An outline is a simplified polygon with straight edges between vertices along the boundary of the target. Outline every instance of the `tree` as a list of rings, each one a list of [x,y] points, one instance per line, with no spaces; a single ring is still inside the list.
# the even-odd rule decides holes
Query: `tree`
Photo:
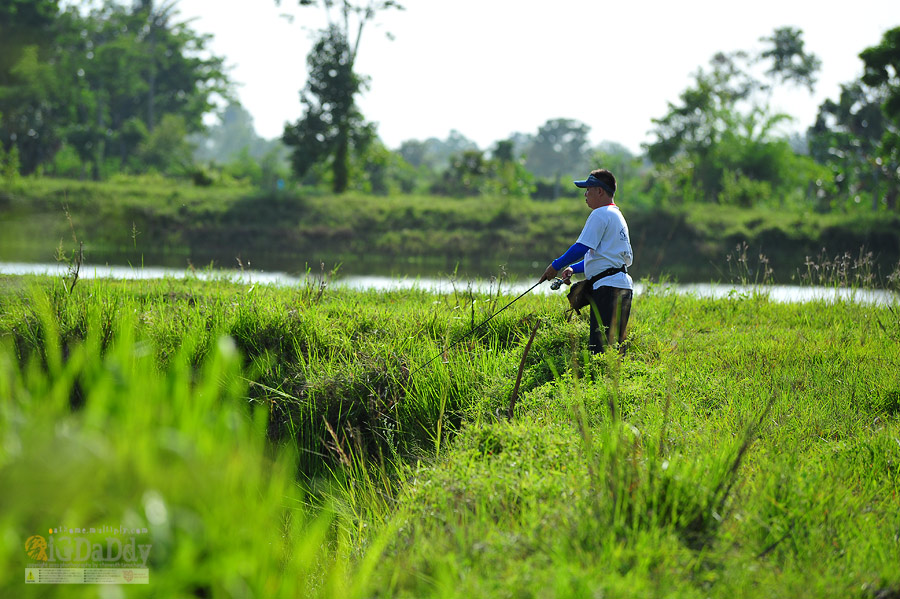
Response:
[[[5,154],[18,156],[17,166],[25,174],[30,173],[42,161],[47,159],[60,141],[54,126],[55,106],[53,100],[57,87],[57,76],[50,61],[53,50],[52,42],[55,31],[55,17],[59,11],[58,0],[8,0],[0,4],[0,114],[0,149]]]
[[[427,143],[420,140],[412,139],[403,141],[397,151],[401,157],[412,166],[417,168],[426,164],[429,159]]]
[[[355,64],[365,26],[374,19],[378,12],[390,9],[402,9],[401,5],[393,0],[369,0],[364,3],[354,3],[348,0],[321,0],[329,25],[320,31],[316,42],[307,59],[309,73],[306,87],[299,94],[305,113],[295,124],[286,126],[283,137],[285,145],[294,147],[292,162],[295,172],[302,177],[315,164],[330,160],[333,190],[337,193],[346,191],[349,180],[349,158],[352,151],[362,154],[374,136],[374,125],[366,122],[356,105],[355,97],[366,88],[367,80],[355,72]],[[315,6],[320,4],[315,0],[299,0],[300,6]],[[331,12],[336,8],[338,15]]]
[[[820,105],[815,123],[808,131],[810,153],[815,160],[829,168],[831,177],[831,186],[819,185],[821,200],[830,202],[834,198],[850,198],[854,200],[861,194],[871,194],[873,209],[878,207],[880,194],[879,175],[880,170],[876,162],[879,158],[881,141],[887,130],[887,123],[882,108],[884,97],[883,91],[866,86],[861,80],[841,85],[841,92],[838,101],[828,99]]]
[[[140,170],[152,169],[158,172],[170,174],[188,174],[192,161],[192,148],[188,140],[184,116],[170,114],[165,114],[158,125],[152,131],[148,131],[147,135],[140,144],[134,157]]]
[[[174,1],[156,6],[151,0],[139,0],[130,9],[108,0],[85,13],[71,5],[60,14],[55,2],[23,2],[15,1],[12,8],[34,5],[35,11],[0,9],[3,30],[26,31],[37,26],[40,35],[17,34],[11,39],[20,40],[4,50],[0,64],[0,109],[5,117],[0,124],[3,145],[16,144],[22,157],[22,170],[26,173],[49,161],[62,145],[72,148],[84,164],[91,163],[94,178],[99,178],[103,166],[115,161],[114,169],[132,163],[142,144],[168,114],[182,119],[187,132],[203,129],[202,116],[213,108],[212,97],[216,94],[227,95],[228,83],[222,69],[223,59],[207,56],[208,36],[198,36],[186,24],[177,22]],[[4,47],[10,40],[0,35]]]
[[[896,27],[884,33],[882,40],[878,45],[866,49],[859,55],[864,63],[864,73],[861,80],[867,85],[874,88],[882,88],[885,92],[883,107],[885,114],[896,122],[900,123],[900,27]]]
[[[398,151],[403,158],[410,164],[418,168],[423,167],[432,171],[440,171],[447,168],[454,156],[469,150],[479,150],[478,145],[458,131],[454,129],[449,132],[448,137],[444,140],[432,137],[423,141],[415,140],[407,140],[402,143]]]
[[[765,72],[769,77],[781,83],[791,82],[805,86],[813,93],[817,74],[821,67],[821,60],[813,54],[806,53],[802,36],[802,30],[788,27],[775,29],[773,36],[761,38],[761,41],[770,42],[772,46],[761,53],[759,57],[761,61],[771,60],[771,67]]]
[[[295,123],[285,127],[283,138],[285,144],[294,148],[292,155],[292,165],[297,175],[302,176],[315,164],[329,160],[333,177],[332,186],[335,193],[341,193],[347,189],[349,178],[349,158],[352,149],[361,154],[374,136],[374,126],[366,122],[355,103],[355,97],[364,86],[364,81],[353,72],[351,48],[339,27],[332,26],[323,32],[307,58],[308,70],[307,85],[301,93],[301,101],[304,106],[304,116]]]
[[[897,209],[897,199],[900,188],[900,97],[900,27],[887,31],[878,45],[866,49],[859,54],[864,64],[863,73],[859,79],[842,85],[838,101],[828,99],[820,106],[815,124],[808,131],[811,155],[830,170],[830,180],[820,187],[819,192],[823,199],[832,203],[859,204],[864,196],[870,196],[872,210],[878,210],[883,205],[892,210]]]
[[[865,84],[881,90],[884,95],[882,107],[888,120],[880,141],[879,156],[876,160],[876,164],[888,183],[885,201],[889,209],[893,210],[897,208],[897,200],[900,189],[900,26],[885,32],[879,45],[864,50],[860,55],[866,67],[862,79]]]
[[[481,150],[467,150],[452,157],[450,165],[442,174],[440,178],[431,187],[431,193],[456,197],[468,197],[482,195],[485,190],[485,185],[490,175],[490,162]]]
[[[526,169],[524,160],[516,151],[516,142],[515,138],[497,141],[491,153],[493,172],[491,188],[488,192],[498,195],[523,198],[531,195],[535,188],[533,175]]]
[[[213,109],[212,99],[216,95],[229,95],[228,83],[223,71],[223,58],[205,57],[209,36],[196,34],[184,23],[176,21],[177,12],[174,1],[157,5],[151,0],[139,0],[130,10],[108,1],[83,20],[81,31],[89,31],[82,54],[84,81],[96,104],[94,122],[101,130],[109,132],[106,142],[121,164],[126,164],[145,141],[143,133],[151,134],[166,114],[180,117],[188,134],[204,129],[202,116]]]
[[[588,166],[589,152],[588,135],[590,131],[589,126],[576,120],[559,118],[549,120],[539,128],[526,152],[526,167],[537,176],[554,179],[554,198],[558,196],[560,181],[563,174],[582,174]]]
[[[24,49],[31,46],[49,48],[54,21],[59,11],[59,0],[5,0],[0,6],[0,86],[7,86],[12,82],[11,69],[19,60]]]
[[[191,141],[197,146],[193,156],[197,161],[227,163],[241,156],[245,152],[251,159],[261,159],[273,152],[278,155],[286,152],[286,148],[279,139],[267,140],[259,136],[255,129],[252,116],[239,102],[231,102],[224,109],[217,124],[210,126],[206,133],[191,135]]]
[[[467,149],[454,155],[449,165],[431,186],[430,191],[435,194],[459,197],[471,197],[480,195],[511,198],[520,197],[528,197],[534,188],[533,177],[523,164],[523,160],[515,155],[513,140],[504,140],[496,143],[489,156],[479,149]]]
[[[641,159],[635,156],[624,146],[615,142],[605,141],[598,145],[594,150],[591,160],[591,168],[606,168],[615,174],[619,185],[619,190],[636,184],[642,177],[646,168],[642,163]],[[630,202],[636,199],[629,194]]]
[[[755,57],[745,52],[718,53],[710,60],[710,70],[699,69],[694,76],[694,84],[681,94],[679,104],[669,103],[667,115],[654,120],[656,141],[645,145],[649,157],[656,166],[656,179],[669,181],[676,172],[680,189],[666,189],[684,198],[695,197],[707,201],[735,201],[741,204],[753,202],[753,198],[774,189],[786,190],[804,185],[795,175],[806,170],[796,168],[794,156],[787,141],[776,136],[777,126],[791,118],[786,114],[770,113],[768,102],[774,84],[787,82],[806,85],[811,91],[820,62],[814,55],[805,53],[800,29],[777,28],[772,37],[761,39],[772,45]],[[761,80],[752,73],[754,65],[771,61],[771,66],[766,72],[767,80]],[[732,195],[739,189],[738,198]],[[764,181],[769,187],[759,186]]]
[[[424,187],[416,169],[403,158],[399,153],[390,151],[378,140],[373,140],[359,160],[353,160],[351,171],[353,183],[353,189],[367,193],[384,196],[399,193],[409,193]]]

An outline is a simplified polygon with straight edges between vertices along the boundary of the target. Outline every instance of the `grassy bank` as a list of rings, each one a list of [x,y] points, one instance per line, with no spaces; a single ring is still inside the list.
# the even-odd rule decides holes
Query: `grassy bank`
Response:
[[[494,267],[505,263],[512,271],[531,272],[533,261],[542,264],[563,252],[577,236],[588,212],[582,201],[575,196],[551,202],[505,198],[452,198],[417,196],[380,197],[349,194],[338,197],[291,191],[264,193],[248,188],[198,188],[163,179],[130,179],[101,183],[29,178],[17,186],[0,190],[3,246],[45,262],[58,242],[71,251],[74,231],[92,257],[105,261],[125,256],[135,265],[147,257],[179,266],[207,264],[211,258],[227,268],[235,266],[237,257],[269,269],[292,264],[296,271],[308,264],[344,262],[346,271],[375,255],[389,263],[408,258],[433,263],[443,269],[481,257]],[[765,254],[774,279],[780,282],[795,280],[808,255],[820,262],[849,254],[855,259],[872,251],[871,263],[885,275],[893,270],[900,259],[900,215],[866,210],[843,214],[781,213],[767,208],[745,210],[713,205],[649,208],[624,196],[619,202],[629,221],[635,253],[634,273],[638,278],[668,275],[683,281],[728,280],[725,257],[745,242],[752,258]]]
[[[635,300],[629,352],[624,358],[585,356],[586,323],[564,320],[560,296],[526,296],[464,342],[453,345],[466,331],[512,299],[500,291],[439,296],[417,291],[377,294],[309,288],[241,287],[224,281],[80,281],[70,294],[52,279],[0,278],[0,460],[0,505],[0,587],[4,596],[97,596],[94,586],[27,587],[22,581],[25,539],[51,527],[122,523],[148,529],[150,584],[125,588],[126,596],[295,597],[445,596],[638,597],[885,597],[900,593],[900,499],[900,306],[867,306],[850,303],[778,304],[752,293],[715,301],[676,296],[657,286]],[[505,416],[521,363],[522,381],[511,419]],[[537,331],[524,364],[522,354],[532,331]]]

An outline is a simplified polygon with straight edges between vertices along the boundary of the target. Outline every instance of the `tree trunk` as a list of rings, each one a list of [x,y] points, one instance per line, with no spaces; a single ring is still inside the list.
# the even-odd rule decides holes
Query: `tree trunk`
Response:
[[[155,126],[155,104],[156,82],[156,58],[155,54],[156,50],[156,31],[153,23],[151,21],[150,44],[150,72],[148,78],[147,101],[147,130],[152,132]]]
[[[342,125],[338,137],[332,170],[333,176],[333,191],[336,193],[342,193],[347,190],[349,179],[349,132],[346,125]]]

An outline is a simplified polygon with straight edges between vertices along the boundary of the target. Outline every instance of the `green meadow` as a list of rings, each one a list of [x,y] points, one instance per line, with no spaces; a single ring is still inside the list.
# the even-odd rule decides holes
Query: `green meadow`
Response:
[[[634,302],[627,353],[591,357],[586,351],[586,315],[566,315],[562,295],[528,294],[469,335],[470,330],[515,298],[501,284],[480,293],[464,286],[446,295],[414,289],[379,293],[331,289],[313,282],[292,288],[187,279],[129,281],[1,277],[0,299],[0,596],[13,597],[900,597],[900,306],[852,302],[776,303],[762,291],[713,300],[676,294],[664,284],[649,284]],[[147,530],[149,585],[26,585],[26,539],[57,526],[98,527],[113,524]]]

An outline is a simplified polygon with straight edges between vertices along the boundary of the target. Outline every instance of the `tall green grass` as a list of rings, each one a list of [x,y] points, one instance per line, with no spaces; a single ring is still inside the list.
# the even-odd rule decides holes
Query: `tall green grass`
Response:
[[[584,318],[566,321],[559,296],[526,296],[469,338],[464,334],[513,298],[501,292],[436,295],[417,290],[383,293],[236,285],[227,281],[80,281],[69,294],[58,280],[7,277],[0,279],[0,584],[3,596],[99,596],[95,586],[26,587],[22,581],[25,537],[51,526],[124,522],[149,527],[151,583],[103,596],[228,597],[469,597],[473,596],[608,597],[886,597],[900,592],[900,307],[848,303],[776,304],[761,293],[715,300],[679,296],[657,286],[635,299],[628,354],[588,356]],[[505,416],[526,343],[536,322],[539,328],[527,356],[514,414]]]

